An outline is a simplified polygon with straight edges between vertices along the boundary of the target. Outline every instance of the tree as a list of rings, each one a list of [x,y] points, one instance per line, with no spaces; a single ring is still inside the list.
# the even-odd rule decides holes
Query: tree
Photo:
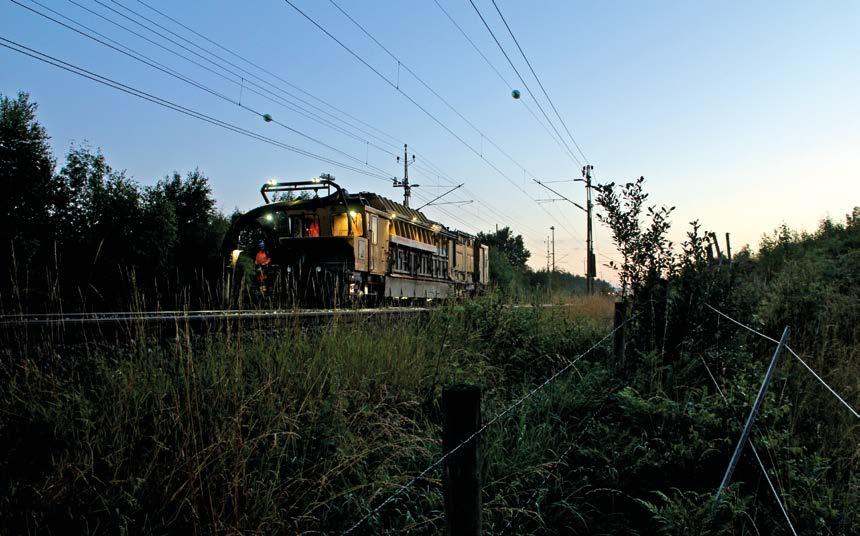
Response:
[[[155,188],[162,193],[152,195],[163,195],[166,202],[172,205],[175,216],[175,233],[176,241],[173,256],[176,267],[181,276],[185,279],[199,275],[201,270],[213,267],[220,258],[220,245],[229,223],[226,217],[217,210],[209,180],[199,169],[195,169],[184,178],[177,172],[158,183]]]
[[[525,269],[527,260],[530,258],[530,252],[525,248],[522,236],[513,234],[509,227],[505,227],[494,232],[488,233],[479,232],[477,237],[480,242],[505,254],[512,267],[521,270]]]
[[[36,119],[37,104],[29,102],[29,95],[21,91],[15,100],[5,96],[0,97],[0,243],[4,258],[10,258],[13,248],[18,262],[26,264],[37,256],[45,242],[50,242],[53,233],[48,220],[52,196],[52,177],[55,163],[48,143],[49,139],[45,129]],[[4,283],[8,281],[8,274],[4,273]],[[4,267],[12,264],[4,262]]]

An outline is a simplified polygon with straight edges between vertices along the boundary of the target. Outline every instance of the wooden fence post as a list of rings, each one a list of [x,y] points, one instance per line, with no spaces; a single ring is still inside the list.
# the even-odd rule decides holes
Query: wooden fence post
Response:
[[[481,532],[481,514],[480,437],[476,436],[446,459],[443,465],[443,482],[445,509],[447,522],[447,534],[451,536],[478,536]],[[446,454],[465,441],[479,430],[481,423],[481,414],[480,410],[481,392],[479,386],[461,384],[445,387],[442,392],[443,426],[443,450]]]
[[[725,235],[726,241],[726,253],[727,259],[730,264],[732,263],[732,254],[731,250],[730,233],[726,231]]]
[[[613,351],[614,361],[614,366],[618,369],[623,369],[625,364],[626,341],[625,334],[625,328],[624,324],[627,316],[627,302],[615,302],[614,323]]]

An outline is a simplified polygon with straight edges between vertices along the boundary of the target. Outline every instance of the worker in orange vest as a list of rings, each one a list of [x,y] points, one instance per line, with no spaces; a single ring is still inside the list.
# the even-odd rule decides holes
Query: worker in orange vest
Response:
[[[266,283],[267,278],[265,268],[271,261],[271,260],[266,252],[265,243],[264,241],[259,241],[259,250],[255,257],[255,263],[258,273],[258,279],[260,286],[260,292],[264,294],[267,290]]]

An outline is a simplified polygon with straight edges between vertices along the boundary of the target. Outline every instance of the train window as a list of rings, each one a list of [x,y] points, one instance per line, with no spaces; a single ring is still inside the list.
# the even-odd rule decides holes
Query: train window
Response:
[[[370,233],[371,243],[375,246],[378,242],[378,216],[374,214],[370,216]]]
[[[318,237],[320,233],[318,218],[314,215],[294,215],[289,218],[289,228],[283,230],[288,232],[288,236],[292,238],[307,237]]]

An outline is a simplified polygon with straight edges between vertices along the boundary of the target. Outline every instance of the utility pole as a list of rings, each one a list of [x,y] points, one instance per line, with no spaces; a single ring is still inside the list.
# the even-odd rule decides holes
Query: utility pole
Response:
[[[554,225],[550,227],[552,238],[552,272],[556,272],[555,255],[555,248],[554,229],[555,231]]]
[[[404,153],[403,158],[404,172],[402,181],[395,178],[393,178],[393,187],[404,188],[404,199],[403,203],[405,207],[409,208],[409,203],[411,195],[411,189],[420,186],[416,184],[409,185],[408,168],[410,164],[415,162],[415,156],[413,153],[411,163],[407,154],[407,145],[404,143]],[[401,157],[397,156],[397,161],[400,162]]]
[[[587,286],[587,291],[590,295],[594,293],[594,282],[596,275],[596,262],[593,245],[592,216],[593,212],[591,174],[593,166],[589,164],[582,167],[582,173],[585,178],[587,197],[586,211],[587,215],[587,264],[586,268]]]
[[[550,270],[550,238],[548,235],[545,242],[546,244],[546,270],[548,274]]]
[[[548,201],[565,200],[587,214],[587,244],[586,277],[587,285],[586,289],[589,294],[594,293],[595,287],[594,281],[596,277],[596,260],[594,252],[593,233],[593,213],[592,190],[594,187],[591,182],[592,176],[593,166],[589,164],[582,167],[582,174],[584,178],[578,179],[573,179],[574,182],[583,182],[586,184],[587,202],[585,207],[563,195],[556,190],[550,187],[544,182],[534,179],[532,180],[559,197],[557,199],[545,200]]]

